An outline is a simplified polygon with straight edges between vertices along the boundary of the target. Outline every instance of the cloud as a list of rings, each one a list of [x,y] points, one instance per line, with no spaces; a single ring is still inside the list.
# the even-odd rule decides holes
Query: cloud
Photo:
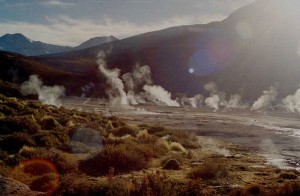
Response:
[[[67,8],[71,6],[74,6],[75,4],[76,3],[66,2],[65,2],[57,0],[51,0],[49,1],[41,1],[40,3],[41,5],[54,7]]]
[[[22,33],[26,36],[34,40],[41,41],[53,44],[75,46],[92,37],[113,35],[119,38],[123,38],[143,33],[162,29],[175,26],[194,24],[201,24],[224,19],[226,16],[218,14],[213,15],[191,16],[176,16],[160,21],[150,22],[140,25],[124,20],[114,20],[108,17],[96,22],[86,19],[75,19],[63,15],[52,17],[46,17],[47,21],[46,23],[35,23],[16,21],[7,21],[0,23],[0,34],[13,33]]]

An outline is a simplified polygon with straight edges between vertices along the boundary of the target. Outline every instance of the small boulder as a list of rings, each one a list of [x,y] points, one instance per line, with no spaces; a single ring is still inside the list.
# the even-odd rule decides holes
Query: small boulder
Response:
[[[180,163],[175,159],[169,159],[165,164],[163,167],[163,169],[168,170],[179,170],[180,168]]]

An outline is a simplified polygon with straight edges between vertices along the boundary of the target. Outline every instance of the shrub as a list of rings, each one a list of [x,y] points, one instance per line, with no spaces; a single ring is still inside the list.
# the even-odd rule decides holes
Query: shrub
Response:
[[[143,130],[138,132],[138,134],[136,136],[139,142],[144,143],[155,143],[157,141],[157,137],[153,136],[149,134],[147,129],[145,129]]]
[[[135,136],[139,131],[139,129],[135,127],[129,126],[123,126],[119,128],[114,130],[113,133],[116,136],[121,136],[128,135]]]
[[[170,147],[170,149],[174,151],[177,151],[185,153],[188,151],[179,143],[177,142],[171,142]]]
[[[65,114],[62,115],[61,114],[58,120],[59,124],[64,125],[62,126],[67,126],[68,123],[73,120],[72,117],[69,116]]]
[[[59,126],[62,126],[57,122],[59,121],[55,120],[52,116],[44,116],[41,120],[40,125],[41,123],[42,128],[45,130],[52,130]]]
[[[20,155],[24,157],[26,157],[26,159],[35,159],[35,158],[48,160],[49,161],[55,165],[57,169],[60,174],[64,174],[72,172],[77,170],[77,163],[61,152],[60,151],[48,150],[40,148],[35,148],[24,146],[20,151]]]
[[[42,105],[38,102],[29,101],[26,105],[28,107],[35,109],[39,109]]]
[[[82,195],[86,196],[91,195],[121,195],[123,196],[130,195],[130,188],[133,187],[129,185],[132,183],[121,181],[122,180],[106,182],[100,181],[95,181],[94,179],[83,176],[77,176],[73,174],[68,174],[70,175],[66,175],[62,176],[60,186],[58,191],[57,191],[55,195]]]
[[[40,131],[38,134],[34,135],[34,139],[35,141],[39,146],[46,147],[64,148],[64,147],[68,146],[68,145],[70,141],[69,137],[66,133],[57,131]]]
[[[6,151],[0,150],[0,161],[5,161],[8,157],[8,153]]]
[[[141,183],[135,183],[135,187],[137,187],[131,193],[131,195],[154,195],[156,196],[161,195],[165,196],[170,195],[188,195],[184,193],[186,191],[182,189],[186,188],[182,186],[183,185],[175,182],[167,178],[169,177],[164,173],[160,173],[158,170],[157,172],[150,173],[146,173],[141,181]]]
[[[156,148],[158,153],[162,155],[167,153],[168,151],[169,153],[170,147],[170,146],[169,142],[163,139],[158,139],[156,143],[155,144]]]
[[[291,180],[299,178],[294,174],[288,173],[287,173],[283,173],[279,175],[279,178],[284,179]]]
[[[31,146],[35,146],[35,142],[34,141],[28,134],[24,133],[14,133],[14,134],[4,137],[3,140],[0,141],[0,149],[4,150],[8,152],[18,152],[24,145]]]
[[[50,195],[58,188],[57,175],[58,174],[51,173],[47,173],[49,174],[45,174],[34,179],[30,185],[30,189],[36,191],[47,192],[48,195]]]
[[[149,155],[147,150],[143,151],[141,146],[137,146],[128,144],[121,144],[119,145],[108,145],[103,148],[97,155],[91,158],[81,162],[79,165],[80,169],[91,175],[101,175],[108,174],[110,168],[114,168],[115,173],[120,173],[127,172],[135,170],[140,170],[147,167],[147,160],[152,156]]]
[[[110,133],[107,138],[103,138],[103,144],[106,145],[116,145],[121,144],[128,143],[132,142],[134,138],[133,137],[129,135],[125,135],[121,137],[117,137]]]
[[[0,100],[5,101],[9,100],[9,98],[2,94],[0,94]]]
[[[12,168],[8,168],[10,167],[4,165],[0,165],[0,182],[1,180],[1,176],[6,176],[10,173],[11,169]]]
[[[224,178],[228,176],[228,172],[226,167],[220,164],[212,163],[205,163],[202,165],[200,165],[196,168],[191,171],[188,175],[189,178],[194,179],[198,179],[200,178],[204,180],[210,180],[220,178]]]
[[[25,160],[25,158],[19,154],[14,154],[13,156],[9,156],[5,161],[5,163],[6,165],[14,167],[15,166],[19,164],[23,161]]]
[[[37,133],[41,128],[37,123],[37,122],[34,116],[32,115],[26,115],[24,116],[19,116],[9,117],[0,120],[0,127],[2,130],[1,132],[5,134],[11,133],[14,132],[19,132],[23,131],[24,132],[26,131],[31,134]]]
[[[167,128],[162,126],[146,126],[145,129],[146,127],[148,131],[148,133],[153,134],[159,136],[159,137],[164,136],[164,132],[168,131],[167,130]],[[139,126],[142,126],[144,128],[142,125]]]
[[[16,113],[17,112],[13,109],[5,105],[0,105],[0,112],[6,115],[15,115]]]
[[[24,105],[19,101],[15,98],[10,98],[4,102],[5,105],[18,111],[21,111],[24,107]]]

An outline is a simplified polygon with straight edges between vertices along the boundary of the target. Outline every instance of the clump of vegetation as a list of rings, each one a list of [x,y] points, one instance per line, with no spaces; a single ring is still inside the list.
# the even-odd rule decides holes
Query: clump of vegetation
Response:
[[[181,152],[186,153],[187,151],[180,143],[176,142],[171,142],[170,145],[170,150]]]
[[[189,178],[194,179],[212,180],[214,179],[225,178],[228,176],[228,172],[227,167],[221,164],[210,162],[209,164],[208,162],[201,165],[200,165],[192,170],[188,175]]]
[[[45,115],[47,116],[42,117],[40,121],[41,125],[43,129],[44,130],[52,130],[60,126],[61,126],[58,121],[51,116]]]
[[[242,195],[249,196],[269,196],[280,195],[295,196],[300,194],[300,183],[298,182],[291,182],[287,183],[286,183],[282,186],[270,186],[268,187],[256,184],[251,185],[244,188],[235,189],[230,192],[229,195],[232,196],[238,196]]]
[[[139,131],[139,129],[135,127],[126,125],[121,127],[120,127],[114,130],[113,133],[116,136],[120,136],[118,137],[122,136],[127,135],[135,136]]]
[[[41,128],[40,126],[33,115],[26,115],[24,116],[8,116],[2,119],[0,119],[0,128],[1,128],[3,132],[1,133],[6,134],[11,134],[14,132],[27,132],[31,134],[37,133]]]
[[[66,133],[57,131],[41,131],[37,134],[33,135],[33,137],[35,141],[39,146],[51,148],[51,147],[60,148],[66,148],[68,145],[70,141],[70,139]]]
[[[62,152],[58,150],[52,150],[54,149],[49,150],[41,148],[32,147],[24,146],[20,151],[20,155],[28,160],[35,159],[37,159],[35,158],[47,160],[54,164],[60,174],[64,174],[76,171],[77,169],[77,162],[74,160],[70,159],[70,157]]]
[[[8,152],[12,153],[14,152],[18,152],[24,145],[31,146],[35,146],[35,142],[28,134],[24,133],[14,133],[14,134],[6,136],[1,140],[0,141],[0,149],[1,149]]]
[[[281,173],[279,176],[279,178],[283,179],[292,180],[298,179],[298,176],[294,174],[290,173]]]
[[[126,144],[112,145],[107,145],[103,147],[99,153],[95,156],[80,163],[80,169],[91,175],[104,175],[108,174],[110,168],[114,168],[115,173],[120,173],[133,171],[142,169],[147,168],[147,164],[150,158],[152,158],[154,155],[153,149],[147,148],[146,146],[142,146],[138,144],[132,144],[124,143]]]

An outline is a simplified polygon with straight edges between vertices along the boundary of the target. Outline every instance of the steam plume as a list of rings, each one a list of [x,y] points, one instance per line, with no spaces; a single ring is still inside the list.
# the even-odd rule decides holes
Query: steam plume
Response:
[[[218,89],[216,83],[212,82],[209,83],[204,86],[204,89],[208,91],[209,93],[210,91],[210,97],[207,97],[205,100],[205,104],[209,107],[213,108],[215,112],[216,111],[219,110],[220,95],[219,97],[218,93]],[[222,95],[225,94],[221,92]]]
[[[159,102],[166,104],[168,106],[175,106],[179,107],[180,106],[178,102],[174,100],[171,99],[171,95],[170,92],[168,92],[160,86],[152,85],[146,85],[142,88],[147,92],[148,96],[148,99],[155,103],[161,103]]]
[[[133,72],[122,75],[122,79],[123,79],[125,86],[126,91],[127,89],[127,96],[129,100],[130,104],[135,105],[139,103],[145,103],[145,101],[140,91],[142,91],[144,85],[150,85],[152,84],[151,75],[151,70],[149,66],[147,65],[141,66],[137,64],[134,68]]]
[[[198,95],[193,96],[195,97],[189,98],[190,103],[193,108],[196,108],[202,106],[202,104],[204,100],[204,96],[201,94],[196,94]]]
[[[95,89],[95,84],[92,82],[91,82],[87,84],[81,88],[81,92],[82,91],[81,97],[84,98],[89,94],[91,93],[91,91]]]
[[[226,103],[224,105],[226,109],[233,109],[244,108],[248,107],[248,106],[242,103],[242,100],[241,95],[237,94],[233,94],[235,95],[231,95],[228,102],[224,102]]]
[[[204,85],[204,89],[212,94],[217,94],[218,92],[217,84],[214,82],[210,82]]]
[[[272,86],[267,90],[263,91],[263,94],[256,100],[252,106],[251,110],[257,110],[263,108],[271,107],[272,106],[272,102],[274,102],[278,94],[276,87]]]
[[[114,104],[118,104],[127,105],[128,103],[127,95],[126,94],[124,90],[124,86],[123,81],[119,78],[120,72],[120,70],[118,69],[114,69],[112,70],[108,69],[106,64],[105,59],[106,55],[105,52],[101,51],[98,55],[98,59],[97,62],[99,66],[99,70],[103,75],[106,79],[107,83],[109,87],[106,90],[106,94],[108,95],[110,103]]]
[[[28,81],[24,82],[21,86],[21,93],[26,96],[27,95],[38,95],[38,99],[44,104],[59,106],[61,106],[61,102],[60,97],[64,95],[66,89],[62,86],[56,86],[58,85],[52,86],[53,87],[43,85],[43,83],[41,79],[36,75],[31,75]]]
[[[300,87],[295,93],[294,95],[288,95],[287,97],[282,100],[283,105],[287,110],[292,112],[296,112],[296,111],[300,113]]]
[[[210,107],[214,109],[214,111],[220,110],[219,109],[219,104],[220,100],[218,95],[212,95],[212,96],[205,99],[205,104]]]
[[[118,103],[121,104],[126,105],[128,104],[135,105],[139,103],[145,103],[145,100],[151,101],[155,103],[161,103],[165,104],[169,106],[179,106],[179,103],[176,101],[171,99],[171,94],[164,89],[160,86],[152,85],[151,75],[151,71],[150,67],[146,65],[144,66],[136,65],[131,73],[127,73],[123,75],[121,80],[120,76],[120,69],[114,69],[112,70],[108,69],[105,60],[105,52],[101,51],[98,55],[98,59],[97,62],[99,66],[99,70],[107,80],[108,87],[105,93],[109,96],[109,101],[114,104]]]

